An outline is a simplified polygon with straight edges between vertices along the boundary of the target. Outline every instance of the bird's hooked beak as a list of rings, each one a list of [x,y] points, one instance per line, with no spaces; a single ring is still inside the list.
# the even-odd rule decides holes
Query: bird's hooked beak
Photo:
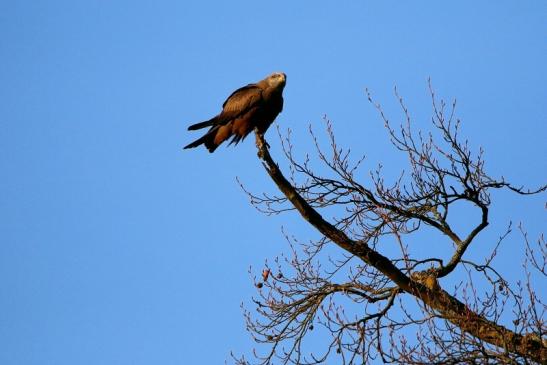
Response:
[[[286,82],[286,74],[282,72],[274,72],[276,73],[272,73],[268,78],[268,83],[273,86],[274,85],[280,85],[285,86]]]
[[[286,82],[286,74],[282,72],[280,72],[276,74],[280,75],[279,76],[279,83],[284,86],[285,86]]]

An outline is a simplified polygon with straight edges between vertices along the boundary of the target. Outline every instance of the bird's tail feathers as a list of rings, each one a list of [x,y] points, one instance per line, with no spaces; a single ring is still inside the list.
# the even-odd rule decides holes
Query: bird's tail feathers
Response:
[[[206,121],[194,124],[188,127],[188,130],[196,130],[211,126],[217,121],[217,118],[215,117],[211,119]]]
[[[184,149],[194,148],[199,146],[203,143],[207,149],[212,153],[219,146],[214,144],[214,139],[218,127],[211,130],[203,136],[191,143],[184,147]]]
[[[207,135],[204,136],[189,144],[184,147],[184,149],[188,149],[197,147],[204,143],[206,138],[207,138]]]

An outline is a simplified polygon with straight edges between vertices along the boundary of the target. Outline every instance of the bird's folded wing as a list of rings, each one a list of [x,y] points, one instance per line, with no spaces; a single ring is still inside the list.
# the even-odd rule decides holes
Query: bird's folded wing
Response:
[[[224,103],[222,112],[220,114],[218,119],[222,121],[229,121],[247,112],[251,109],[258,106],[262,101],[262,89],[255,84],[250,84],[233,92]]]

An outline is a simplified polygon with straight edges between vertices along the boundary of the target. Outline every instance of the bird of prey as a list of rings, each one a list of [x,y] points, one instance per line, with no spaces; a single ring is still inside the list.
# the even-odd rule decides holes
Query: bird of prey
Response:
[[[206,127],[210,127],[205,135],[184,147],[185,149],[197,147],[203,144],[211,153],[223,142],[231,137],[230,144],[236,144],[242,140],[252,131],[256,128],[259,133],[264,134],[283,108],[283,100],[282,93],[286,83],[286,75],[280,72],[273,73],[261,81],[240,88],[233,92],[224,102],[222,112],[211,119],[190,126],[187,130],[197,130]]]

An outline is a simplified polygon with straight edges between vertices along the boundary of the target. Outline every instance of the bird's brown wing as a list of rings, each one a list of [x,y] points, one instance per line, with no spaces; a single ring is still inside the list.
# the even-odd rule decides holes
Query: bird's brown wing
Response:
[[[255,84],[250,84],[238,89],[229,96],[223,104],[223,109],[218,118],[218,124],[224,124],[248,112],[252,109],[260,105],[263,100],[261,88]]]
[[[227,98],[223,104],[223,109],[220,114],[209,120],[188,126],[188,130],[195,130],[207,127],[222,126],[247,113],[261,104],[263,100],[262,93],[262,88],[256,84],[250,84],[236,90]]]

